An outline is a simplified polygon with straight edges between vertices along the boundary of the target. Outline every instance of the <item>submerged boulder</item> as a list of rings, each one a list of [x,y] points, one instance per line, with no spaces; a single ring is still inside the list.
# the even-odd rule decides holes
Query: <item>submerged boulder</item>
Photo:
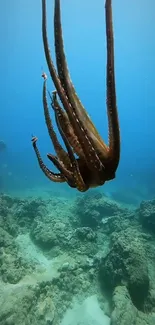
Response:
[[[86,227],[95,228],[101,224],[103,218],[110,217],[116,215],[117,215],[123,211],[117,203],[107,197],[103,194],[97,191],[91,191],[90,193],[86,194],[81,197],[77,198],[75,206],[75,212],[79,220],[81,225]]]
[[[126,287],[124,286],[117,286],[114,291],[112,300],[113,306],[113,311],[111,317],[111,321],[110,325],[154,325],[155,323],[155,314],[153,313],[147,313],[137,310],[137,309],[133,304],[131,300],[130,295]]]
[[[133,303],[138,309],[143,310],[144,302],[148,295],[149,287],[149,279],[147,261],[144,246],[139,236],[137,231],[131,228],[112,235],[112,247],[109,253],[106,258],[102,262],[100,272],[101,280],[106,283],[108,288],[113,291],[117,285],[125,285],[128,289]]]

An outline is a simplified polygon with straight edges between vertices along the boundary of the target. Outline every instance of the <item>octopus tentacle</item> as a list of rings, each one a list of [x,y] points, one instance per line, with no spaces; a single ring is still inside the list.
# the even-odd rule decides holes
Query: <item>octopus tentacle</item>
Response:
[[[85,153],[85,158],[87,159],[87,163],[89,163],[91,168],[94,170],[99,171],[104,168],[90,141],[87,136],[83,126],[81,126],[79,121],[75,113],[72,108],[72,106],[62,86],[59,78],[58,77],[53,63],[51,57],[48,43],[46,21],[46,0],[42,0],[42,30],[44,47],[46,59],[51,76],[52,79],[61,101],[68,115],[70,122],[74,129],[75,133],[77,136],[79,141],[80,141],[82,148]],[[87,140],[87,146],[85,146],[86,138]]]
[[[63,44],[62,30],[61,25],[60,4],[60,0],[55,0],[55,9],[54,22],[55,40],[55,44],[57,64],[59,76],[68,98],[71,104],[73,112],[75,116],[76,120],[80,126],[80,132],[76,133],[77,137],[80,142],[85,155],[86,162],[88,166],[91,170],[95,170],[99,171],[103,169],[104,169],[104,167],[98,156],[96,152],[93,144],[90,137],[89,136],[88,131],[85,127],[84,122],[82,117],[79,122],[79,117],[80,109],[78,109],[78,106],[81,105],[70,78],[66,61]],[[73,123],[70,120],[71,124]],[[81,135],[82,137],[82,142],[81,139]],[[83,110],[84,112],[84,107]]]
[[[119,127],[118,116],[116,100],[115,77],[114,64],[114,43],[113,34],[112,13],[111,0],[106,0],[105,8],[106,12],[106,27],[107,49],[107,111],[108,115],[109,131],[109,154],[112,160],[112,164],[114,169],[116,170],[119,162],[120,156],[120,132]]]
[[[73,178],[73,173],[67,169],[64,165],[58,158],[58,157],[55,156],[49,153],[48,155],[47,153],[47,156],[49,159],[57,168],[60,172],[60,173],[64,175],[65,179],[69,179],[68,180]]]
[[[47,102],[46,91],[46,80],[45,78],[43,85],[43,100],[44,114],[47,127],[49,135],[53,144],[55,150],[59,159],[62,161],[65,166],[69,166],[70,164],[70,160],[68,156],[68,155],[59,142],[56,134],[54,130],[50,116],[49,110]]]
[[[63,175],[63,174],[58,173],[54,173],[49,169],[47,168],[45,164],[44,164],[39,151],[36,144],[37,140],[38,140],[37,137],[32,137],[32,142],[34,150],[36,154],[39,165],[44,174],[52,181],[54,182],[63,183],[66,181]]]
[[[83,192],[87,190],[88,188],[88,187],[85,183],[80,172],[78,163],[75,157],[71,147],[67,138],[61,127],[63,121],[61,121],[62,116],[61,114],[61,110],[59,111],[60,106],[56,104],[58,102],[53,100],[53,108],[55,111],[55,115],[58,128],[64,142],[66,146],[67,151],[70,158],[72,170],[73,172],[73,176],[76,188],[80,191]]]
[[[61,107],[58,102],[57,97],[56,91],[54,91],[53,94],[53,99],[50,94],[50,97],[52,101],[52,106],[57,106],[57,107],[59,111],[59,116],[61,116],[60,120],[59,118],[59,123],[61,124],[61,128],[65,134],[68,139],[69,142],[71,147],[73,148],[74,153],[76,153],[79,157],[83,157],[84,159],[84,154],[80,144],[76,135],[75,134],[73,129],[69,121],[68,117],[66,113]]]
[[[54,18],[55,22],[54,24],[55,26],[54,33],[55,31],[55,39],[56,59],[59,77],[68,97],[69,97],[68,87],[66,82],[68,81],[70,89],[72,93],[72,95],[76,103],[76,107],[78,118],[79,116],[80,121],[86,128],[89,135],[93,141],[94,144],[103,155],[103,152],[106,158],[107,154],[108,148],[100,136],[98,132],[81,102],[76,92],[73,84],[71,80],[64,50],[63,38],[62,33],[61,21],[60,4],[60,0],[55,0],[55,14]]]

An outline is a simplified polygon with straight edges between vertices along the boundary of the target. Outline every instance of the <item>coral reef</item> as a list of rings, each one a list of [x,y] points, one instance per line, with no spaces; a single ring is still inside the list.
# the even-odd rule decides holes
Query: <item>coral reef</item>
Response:
[[[20,285],[15,289],[11,291],[9,295],[4,294],[1,298],[0,324],[3,325],[7,324],[18,325],[24,324],[29,325],[33,324],[36,325],[52,324],[55,316],[55,307],[51,297],[47,291],[43,289],[41,285],[36,286]]]
[[[150,231],[155,233],[155,198],[154,200],[144,201],[141,202],[140,206],[138,211],[140,220],[143,226]]]
[[[33,267],[24,260],[23,256],[19,253],[17,245],[13,237],[6,231],[2,228],[0,226],[0,274],[3,281],[4,282],[8,282],[14,284],[18,282],[25,275],[32,271]]]
[[[129,229],[121,231],[118,233],[113,233],[111,240],[111,248],[109,253],[103,261],[102,261],[100,273],[107,285],[113,290],[116,286],[121,285],[126,285],[129,291],[132,300],[135,306],[139,309],[144,309],[144,303],[148,296],[149,286],[149,280],[147,262],[145,248],[138,232],[133,228],[129,228]]]
[[[129,292],[125,286],[119,286],[115,288],[113,295],[113,310],[111,318],[111,325],[154,325],[155,323],[155,314],[151,313],[149,314],[140,312],[142,311],[137,310],[135,306],[133,304],[130,298]]]
[[[111,200],[103,194],[102,194],[97,191],[91,191],[89,194],[89,192],[81,197],[78,197],[75,204],[75,213],[77,217],[79,219],[82,226],[87,226],[91,228],[94,228],[98,226],[104,218],[112,216],[117,216],[123,209],[115,202]]]
[[[155,321],[155,264],[154,211],[154,200],[142,202],[138,209],[130,210],[96,191],[92,191],[89,195],[83,195],[79,198],[71,199],[52,197],[46,200],[39,198],[27,198],[23,199],[11,197],[4,194],[0,196],[0,325],[7,325],[32,325],[57,325],[64,324],[67,311],[74,306],[75,301],[82,304],[89,297],[95,296],[101,309],[108,315],[106,324],[115,325],[153,325]]]

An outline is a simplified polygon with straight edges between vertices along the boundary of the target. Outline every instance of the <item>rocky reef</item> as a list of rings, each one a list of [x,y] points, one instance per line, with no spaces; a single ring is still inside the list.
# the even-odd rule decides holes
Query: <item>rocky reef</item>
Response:
[[[51,325],[68,325],[73,324],[73,318],[68,315],[68,310],[73,311],[76,303],[81,306],[79,310],[87,310],[89,320],[75,320],[75,325],[79,323],[86,325],[91,322],[95,325],[101,325],[102,321],[107,325],[155,325],[155,285],[154,281],[155,275],[155,200],[142,202],[138,208],[130,210],[99,192],[93,191],[74,199],[58,198],[54,197],[50,199],[34,198],[21,199],[3,194],[0,195],[0,325]],[[96,317],[91,312],[91,304],[96,306]]]
[[[138,210],[139,217],[140,221],[145,229],[147,229],[151,232],[155,233],[155,198],[154,200],[144,201],[142,201]]]

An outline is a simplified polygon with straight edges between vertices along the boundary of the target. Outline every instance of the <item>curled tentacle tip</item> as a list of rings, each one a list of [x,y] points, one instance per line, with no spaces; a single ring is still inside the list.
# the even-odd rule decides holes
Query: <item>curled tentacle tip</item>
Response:
[[[47,75],[44,71],[41,76],[42,76],[44,80],[47,80]]]
[[[32,139],[31,140],[34,145],[37,141],[39,139],[35,136],[32,136]]]

